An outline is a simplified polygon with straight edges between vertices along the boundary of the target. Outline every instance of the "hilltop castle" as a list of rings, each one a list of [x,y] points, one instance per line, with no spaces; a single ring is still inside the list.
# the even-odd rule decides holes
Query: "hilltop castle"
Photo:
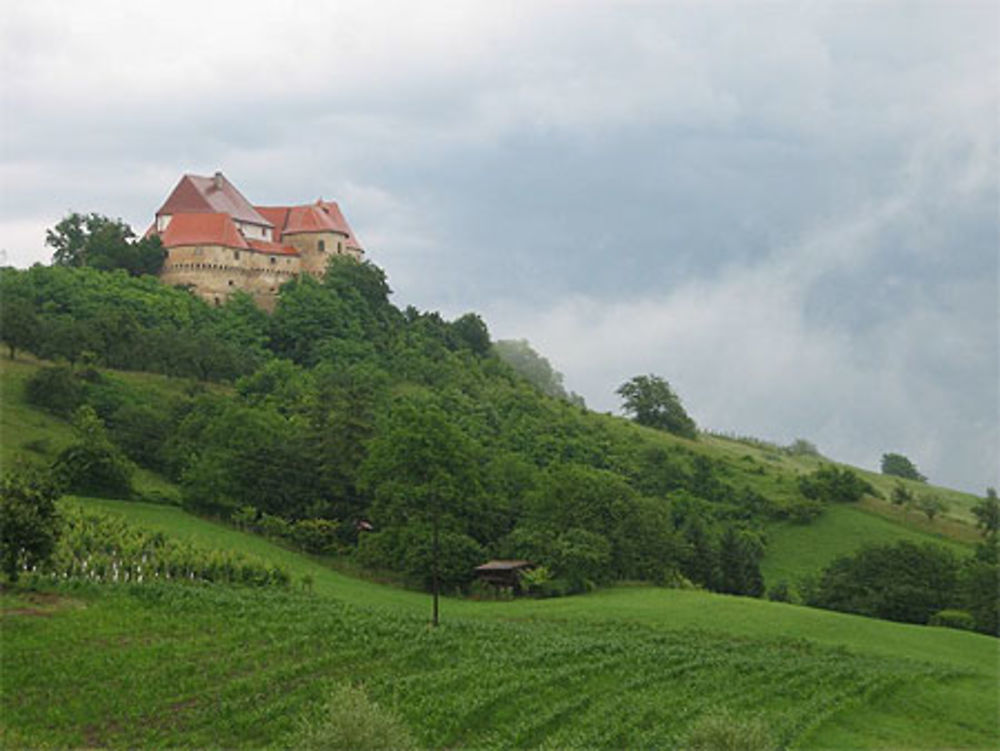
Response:
[[[219,305],[234,291],[242,290],[250,294],[265,310],[274,308],[278,287],[300,273],[322,276],[331,255],[347,255],[361,261],[364,252],[335,202],[319,200],[312,204],[293,206],[253,206],[219,171],[211,177],[184,175],[156,214],[154,223],[146,233],[159,235],[167,254],[159,277],[164,283],[189,286],[198,296]]]

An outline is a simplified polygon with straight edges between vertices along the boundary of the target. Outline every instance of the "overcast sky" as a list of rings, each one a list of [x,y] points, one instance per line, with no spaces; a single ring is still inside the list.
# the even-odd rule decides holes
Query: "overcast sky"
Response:
[[[771,3],[533,2],[56,2],[3,0],[2,9],[0,250],[17,267],[49,259],[43,232],[71,210],[120,216],[141,232],[183,173],[210,174],[219,168],[256,204],[305,203],[320,197],[338,200],[372,261],[387,270],[397,305],[439,310],[448,317],[480,311],[495,338],[527,338],[597,410],[618,410],[614,389],[633,375],[652,372],[669,379],[700,426],[784,443],[805,436],[831,457],[877,470],[883,452],[904,452],[935,482],[978,492],[998,483],[998,325],[1000,14],[997,2]]]

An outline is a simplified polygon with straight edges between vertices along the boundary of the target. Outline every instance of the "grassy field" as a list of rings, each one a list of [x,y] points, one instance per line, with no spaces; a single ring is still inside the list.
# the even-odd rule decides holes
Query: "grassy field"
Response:
[[[918,543],[932,542],[945,546],[961,557],[971,553],[971,547],[939,532],[923,531],[920,527],[892,522],[876,512],[857,505],[841,505],[828,508],[822,516],[807,525],[781,523],[771,526],[767,533],[767,551],[761,567],[768,586],[785,579],[792,586],[804,576],[817,574],[834,559],[866,544],[883,544],[906,540]]]
[[[997,640],[969,633],[904,625],[752,599],[647,587],[623,587],[572,598],[486,602],[444,598],[440,630],[427,629],[430,601],[426,595],[354,579],[262,539],[163,506],[91,499],[72,501],[125,516],[136,523],[187,540],[252,554],[287,567],[296,582],[310,575],[314,590],[256,592],[199,586],[65,590],[39,603],[9,602],[4,620],[4,712],[9,740],[56,745],[268,746],[283,743],[296,718],[316,711],[330,687],[346,683],[363,685],[368,696],[397,714],[421,744],[437,747],[671,747],[704,717],[723,708],[738,717],[762,717],[777,743],[802,748],[991,748],[1000,738],[997,728]]]

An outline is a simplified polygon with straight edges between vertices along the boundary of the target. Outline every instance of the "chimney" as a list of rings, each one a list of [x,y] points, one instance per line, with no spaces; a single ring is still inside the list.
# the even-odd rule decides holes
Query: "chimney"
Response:
[[[213,185],[216,190],[221,190],[223,186],[223,181],[224,179],[221,171],[216,171],[213,178]]]

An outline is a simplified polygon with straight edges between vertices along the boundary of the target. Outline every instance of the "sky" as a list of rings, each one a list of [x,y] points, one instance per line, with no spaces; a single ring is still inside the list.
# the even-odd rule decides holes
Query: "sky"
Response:
[[[886,451],[906,454],[931,481],[979,493],[1000,483],[998,253],[1000,233],[1000,4],[952,2],[328,2],[60,2],[3,0],[0,24],[0,262],[21,267],[50,260],[43,232],[71,211],[103,213],[143,230],[182,174],[223,172],[254,204],[283,204],[337,199],[372,261],[387,271],[397,306],[482,315],[495,338],[527,339],[597,411],[619,411],[615,388],[636,374],[666,377],[701,428],[786,443],[805,437],[831,458],[876,470]]]

